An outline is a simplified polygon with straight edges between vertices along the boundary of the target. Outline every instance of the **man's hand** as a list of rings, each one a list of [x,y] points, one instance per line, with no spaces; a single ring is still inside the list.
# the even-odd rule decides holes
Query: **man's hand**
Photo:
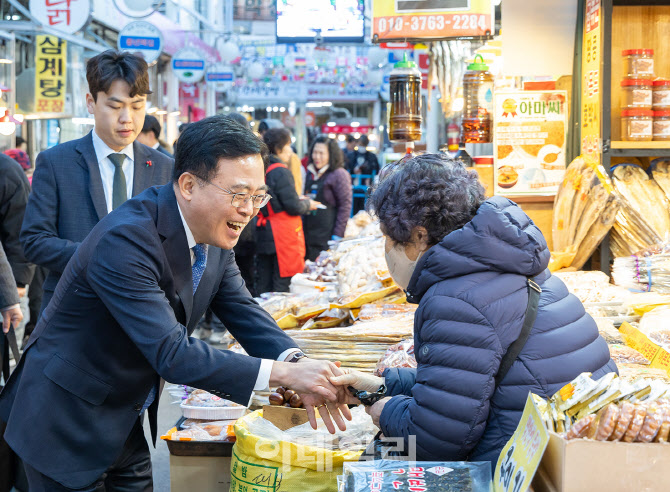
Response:
[[[387,397],[380,400],[370,407],[366,407],[366,411],[372,418],[374,425],[380,427],[379,421],[384,407],[387,402],[392,398]]]
[[[26,287],[17,287],[17,290],[19,298],[23,298],[26,294]]]
[[[7,334],[11,326],[18,326],[23,319],[23,314],[19,306],[16,306],[2,311],[3,323],[3,332]]]
[[[340,430],[347,430],[342,417],[351,420],[351,415],[347,406],[339,403],[339,389],[330,383],[330,378],[343,373],[335,363],[311,359],[304,357],[296,363],[274,362],[270,379],[270,386],[285,386],[299,394],[306,408],[312,428],[317,429],[315,408],[320,408],[320,414],[329,432],[334,433],[335,429],[332,420],[334,419]],[[328,411],[324,412],[325,407]]]
[[[310,199],[310,211],[313,211],[319,209],[322,205],[320,202]]]
[[[331,377],[330,382],[336,386],[351,386],[357,390],[361,390],[373,393],[377,391],[384,382],[384,378],[365,373],[358,371],[347,369],[342,369],[342,375]]]

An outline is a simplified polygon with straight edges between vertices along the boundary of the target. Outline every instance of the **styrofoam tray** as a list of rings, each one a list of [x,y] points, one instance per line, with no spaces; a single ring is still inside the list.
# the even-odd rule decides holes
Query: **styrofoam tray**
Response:
[[[243,416],[247,409],[243,406],[208,407],[185,405],[183,402],[180,406],[184,417],[188,418],[208,420],[232,420],[237,419]]]

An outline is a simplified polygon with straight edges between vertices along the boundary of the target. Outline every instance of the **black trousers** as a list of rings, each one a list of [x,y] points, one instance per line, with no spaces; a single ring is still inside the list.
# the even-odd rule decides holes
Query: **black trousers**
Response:
[[[70,489],[42,474],[26,463],[24,465],[28,479],[30,492],[136,492],[143,491],[148,492],[153,491],[152,469],[150,452],[145,438],[141,419],[138,418],[127,440],[119,457],[95,482],[85,488]]]
[[[259,295],[268,292],[289,292],[290,288],[290,282],[292,277],[280,277],[277,255],[263,255],[259,254],[257,257],[257,270],[256,287]]]

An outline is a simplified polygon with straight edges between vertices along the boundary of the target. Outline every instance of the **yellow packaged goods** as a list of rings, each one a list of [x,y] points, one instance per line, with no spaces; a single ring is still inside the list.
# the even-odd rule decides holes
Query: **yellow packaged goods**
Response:
[[[581,374],[571,382],[560,389],[552,398],[556,405],[556,409],[559,411],[565,411],[581,401],[587,395],[597,386],[597,383],[591,379],[591,373],[586,372]]]
[[[330,435],[320,419],[317,431],[313,430],[308,422],[283,432],[262,417],[262,411],[256,411],[237,421],[235,428],[236,441],[231,462],[231,490],[238,490],[238,486],[253,488],[262,492],[296,491],[313,492],[325,492],[337,489],[337,476],[342,474],[343,463],[350,461],[358,461],[362,452],[374,436],[377,431],[370,418],[361,407],[352,410],[353,421],[347,423],[347,430],[343,432],[338,430],[335,435]]]
[[[402,290],[395,284],[392,286],[370,292],[353,294],[347,295],[339,298],[335,303],[331,304],[330,308],[349,309],[354,309],[387,297]]]

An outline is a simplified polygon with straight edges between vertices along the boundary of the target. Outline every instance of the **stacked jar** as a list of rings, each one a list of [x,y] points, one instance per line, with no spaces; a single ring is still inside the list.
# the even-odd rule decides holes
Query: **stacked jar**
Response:
[[[653,101],[652,101],[654,113],[653,130],[653,141],[670,141],[670,80],[666,79],[657,79],[653,81]]]
[[[635,49],[633,50],[625,50],[621,53],[624,58],[624,78],[621,83],[621,125],[622,141],[650,141],[654,138],[653,129],[654,114],[653,109],[653,86],[654,70],[653,49]]]

